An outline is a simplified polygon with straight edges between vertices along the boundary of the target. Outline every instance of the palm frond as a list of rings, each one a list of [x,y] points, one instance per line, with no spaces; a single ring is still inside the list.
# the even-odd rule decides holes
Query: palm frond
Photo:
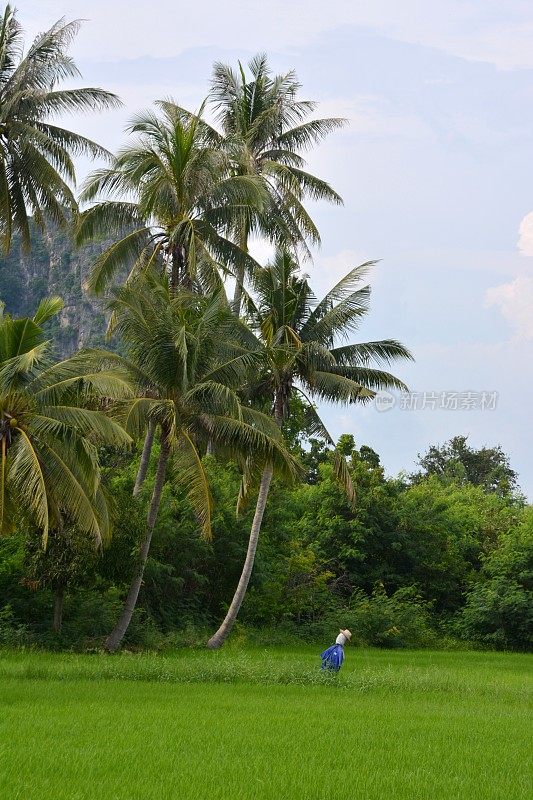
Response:
[[[132,265],[138,261],[143,252],[150,229],[145,227],[131,232],[105,250],[95,261],[87,283],[87,290],[98,294],[102,293],[112,278],[118,271],[127,269],[131,270]]]
[[[94,538],[97,544],[101,543],[100,521],[94,505],[94,491],[90,491],[76,474],[76,467],[80,464],[67,458],[68,453],[63,453],[50,442],[43,442],[40,449],[41,462],[48,486],[52,487],[58,506],[67,509],[73,520],[80,530]]]
[[[73,406],[56,405],[43,407],[42,414],[50,419],[55,420],[75,430],[84,437],[117,447],[123,447],[131,444],[132,439],[123,427],[108,416],[98,411]]]
[[[386,339],[384,340],[352,344],[330,349],[330,352],[336,364],[343,366],[362,366],[367,365],[371,362],[378,364],[382,363],[388,365],[397,359],[405,359],[412,360],[413,356],[407,348],[398,341],[393,339]]]
[[[289,150],[307,150],[316,144],[330,133],[343,127],[348,124],[348,120],[341,118],[324,118],[307,121],[298,126],[285,131],[280,134],[277,139],[280,146]]]
[[[312,376],[312,381],[308,385],[309,390],[313,396],[321,400],[331,402],[342,404],[350,404],[356,402],[366,402],[374,396],[375,392],[370,390],[363,384],[344,376],[329,372],[315,371]]]
[[[339,450],[335,448],[333,456],[333,465],[335,477],[346,495],[348,501],[354,509],[356,505],[356,492],[348,466],[345,458]]]
[[[187,433],[182,430],[178,436],[172,451],[176,470],[176,478],[180,485],[184,487],[188,499],[195,512],[200,525],[203,538],[210,541],[212,537],[211,521],[213,502],[206,473],[196,447]]]
[[[12,482],[23,502],[34,516],[36,524],[42,531],[43,546],[46,547],[49,529],[48,499],[46,483],[39,457],[30,439],[23,429],[19,429],[17,436],[10,453],[9,475]]]
[[[76,244],[80,246],[95,239],[115,234],[119,235],[130,229],[137,229],[144,224],[140,216],[137,205],[133,203],[113,201],[96,204],[79,215],[76,221]]]
[[[64,302],[61,297],[53,296],[55,297],[43,298],[41,301],[33,317],[33,321],[37,326],[41,326],[55,316],[60,313],[64,306]]]

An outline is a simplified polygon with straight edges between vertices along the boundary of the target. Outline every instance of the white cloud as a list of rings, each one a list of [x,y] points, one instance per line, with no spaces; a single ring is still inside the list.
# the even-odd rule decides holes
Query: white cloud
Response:
[[[486,303],[489,307],[494,306],[498,307],[504,317],[515,331],[517,339],[533,339],[533,278],[523,275],[519,275],[512,282],[488,289],[486,293]]]
[[[488,289],[485,294],[486,306],[499,308],[500,312],[515,332],[515,340],[526,340],[533,339],[533,277],[523,271],[523,266],[521,271],[509,282]],[[522,256],[533,257],[533,212],[529,212],[520,222],[517,246],[519,252]]]
[[[523,256],[528,256],[533,257],[533,211],[527,214],[522,220],[519,227],[519,237],[517,245],[518,249]]]
[[[477,36],[460,36],[441,39],[440,46],[454,54],[473,61],[489,62],[504,70],[533,69],[533,22],[525,20],[520,23],[512,25],[499,24],[482,29]]]

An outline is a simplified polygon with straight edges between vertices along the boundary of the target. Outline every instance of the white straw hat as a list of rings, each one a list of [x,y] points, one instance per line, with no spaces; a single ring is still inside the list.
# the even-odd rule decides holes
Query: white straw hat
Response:
[[[344,635],[345,636],[347,640],[350,640],[352,636],[351,632],[347,629],[340,629],[340,633]]]

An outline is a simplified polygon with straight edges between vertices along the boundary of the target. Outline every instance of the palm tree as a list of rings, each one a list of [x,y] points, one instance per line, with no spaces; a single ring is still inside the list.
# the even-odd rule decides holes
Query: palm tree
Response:
[[[88,283],[89,290],[100,294],[117,271],[128,271],[130,281],[135,275],[155,267],[170,272],[172,286],[200,287],[209,291],[220,285],[220,273],[226,274],[228,265],[249,270],[255,263],[249,256],[220,234],[221,227],[229,227],[238,208],[262,204],[262,190],[254,177],[230,176],[228,159],[221,149],[213,146],[206,135],[207,128],[200,115],[186,115],[174,102],[158,102],[161,117],[148,111],[136,117],[126,130],[138,138],[133,145],[124,147],[116,156],[110,168],[97,171],[88,180],[81,198],[88,202],[104,197],[80,217],[77,238],[79,244],[100,235],[116,234],[118,238],[96,261]],[[149,423],[133,494],[138,495],[146,475],[153,443],[154,425]]]
[[[411,357],[407,349],[397,341],[391,339],[364,343],[336,345],[358,327],[369,307],[370,287],[361,283],[372,261],[352,269],[319,303],[315,299],[305,276],[298,275],[298,264],[288,252],[279,250],[272,265],[256,271],[253,282],[256,297],[246,296],[245,301],[250,328],[256,333],[249,345],[255,352],[261,349],[264,367],[261,379],[253,388],[254,397],[267,399],[278,427],[290,413],[290,399],[294,392],[300,393],[308,403],[309,428],[332,444],[332,438],[313,405],[315,400],[347,404],[365,402],[373,396],[377,388],[405,388],[401,380],[380,368],[396,359]],[[272,469],[267,463],[262,472],[247,554],[238,586],[224,621],[208,643],[208,647],[217,648],[224,642],[232,628],[245,595],[253,567],[261,523],[272,478]],[[356,500],[346,462],[337,449],[334,454],[335,472],[352,503]],[[243,481],[242,500],[253,480],[254,464],[249,459]]]
[[[250,234],[255,233],[283,246],[299,247],[308,255],[308,244],[320,244],[320,234],[303,204],[304,199],[321,200],[342,204],[342,199],[328,183],[305,170],[306,163],[302,154],[320,141],[329,133],[345,124],[345,120],[337,118],[309,119],[317,103],[297,98],[300,86],[294,71],[273,76],[265,54],[258,54],[249,63],[250,79],[239,62],[238,72],[222,62],[214,65],[210,99],[216,111],[216,120],[222,131],[222,137],[211,128],[212,140],[216,146],[224,147],[232,161],[234,173],[238,175],[260,176],[266,191],[266,202],[259,212],[252,208],[245,208],[236,216],[233,226],[233,238],[246,253]],[[236,314],[240,313],[244,275],[244,264],[237,267],[233,307]]]
[[[167,267],[173,288],[199,286],[208,291],[220,286],[220,272],[225,273],[229,267],[251,267],[255,262],[221,234],[219,230],[230,225],[236,208],[262,204],[261,184],[253,177],[230,175],[228,157],[208,141],[201,115],[185,115],[179,107],[170,101],[157,102],[160,115],[147,111],[133,119],[126,131],[137,139],[119,151],[109,168],[98,170],[90,176],[81,197],[84,202],[98,201],[81,216],[78,231],[78,244],[113,231],[120,237],[97,259],[88,282],[88,289],[101,293],[117,270],[127,269],[131,277],[154,266]]]
[[[57,224],[65,224],[67,217],[77,206],[72,190],[76,178],[72,156],[108,157],[107,151],[83,136],[52,123],[55,115],[77,111],[92,111],[116,106],[121,103],[115,95],[97,88],[57,88],[63,81],[78,77],[80,73],[67,50],[81,23],[60,20],[37,38],[23,56],[23,32],[12,7],[7,5],[0,19],[0,235],[5,251],[9,250],[13,233],[18,232],[26,249],[30,246],[30,215],[42,229],[48,219]]]
[[[287,475],[295,474],[297,467],[283,446],[279,430],[269,417],[240,404],[235,390],[246,378],[255,362],[253,352],[245,358],[233,342],[243,336],[243,327],[231,312],[222,289],[211,296],[203,297],[183,289],[176,291],[169,286],[168,280],[153,276],[115,290],[111,307],[116,319],[116,326],[128,352],[130,367],[139,387],[139,397],[125,404],[121,416],[125,429],[135,438],[143,435],[149,420],[159,431],[160,447],[153,490],[147,516],[146,528],[140,547],[139,558],[121,616],[105,645],[111,652],[118,648],[128,628],[137,601],[170,461],[174,481],[183,487],[198,518],[202,535],[209,540],[211,534],[211,496],[200,453],[209,441],[214,442],[221,453],[243,460],[248,453],[257,452]]]
[[[97,444],[105,443],[121,446],[130,443],[130,438],[120,426],[97,409],[79,405],[100,397],[124,397],[131,393],[128,383],[117,369],[104,369],[103,356],[95,351],[89,355],[80,354],[61,362],[53,363],[50,358],[50,342],[45,339],[42,325],[62,308],[62,303],[57,297],[42,301],[33,319],[13,319],[3,313],[0,318],[0,532],[11,530],[17,515],[21,513],[42,532],[43,546],[47,543],[48,531],[61,528],[63,518],[67,516],[80,532],[92,536],[99,545],[109,530],[108,510],[101,486]]]

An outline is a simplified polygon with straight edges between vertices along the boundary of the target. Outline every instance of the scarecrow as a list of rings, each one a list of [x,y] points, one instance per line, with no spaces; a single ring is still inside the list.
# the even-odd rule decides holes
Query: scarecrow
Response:
[[[344,660],[344,646],[347,641],[350,641],[352,634],[348,629],[341,629],[335,641],[335,644],[326,649],[321,655],[322,663],[322,669],[332,670],[333,671],[338,672],[340,669]]]

